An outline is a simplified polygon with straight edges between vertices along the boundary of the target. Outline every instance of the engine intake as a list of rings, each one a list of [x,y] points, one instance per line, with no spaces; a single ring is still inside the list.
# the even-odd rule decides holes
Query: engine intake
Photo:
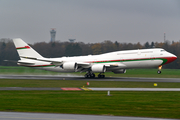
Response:
[[[96,72],[104,73],[106,71],[106,67],[105,66],[101,64],[96,64],[98,65],[93,65],[91,68],[91,69],[93,73]]]

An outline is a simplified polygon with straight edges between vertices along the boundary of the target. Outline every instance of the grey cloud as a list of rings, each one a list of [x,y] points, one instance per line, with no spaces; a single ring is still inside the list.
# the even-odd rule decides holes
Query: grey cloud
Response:
[[[0,14],[1,18],[0,25],[0,38],[5,37],[11,38],[18,37],[22,38],[30,43],[38,42],[43,41],[50,42],[50,35],[49,30],[52,28],[56,28],[57,32],[56,38],[57,40],[66,41],[70,38],[75,38],[79,41],[86,42],[101,42],[105,40],[109,40],[123,42],[141,42],[143,43],[147,41],[163,41],[163,35],[166,31],[168,40],[174,40],[176,41],[180,39],[179,30],[180,32],[180,23],[179,25],[180,17],[180,5],[178,0],[29,0],[18,0],[14,1],[10,0],[0,0]]]

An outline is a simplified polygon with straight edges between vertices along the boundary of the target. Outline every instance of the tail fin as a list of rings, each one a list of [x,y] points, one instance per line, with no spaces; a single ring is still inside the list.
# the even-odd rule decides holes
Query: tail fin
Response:
[[[27,57],[40,58],[44,58],[32,48],[26,43],[21,39],[19,38],[15,38],[17,39],[13,39],[14,44],[20,57],[20,59],[23,59],[23,57]]]

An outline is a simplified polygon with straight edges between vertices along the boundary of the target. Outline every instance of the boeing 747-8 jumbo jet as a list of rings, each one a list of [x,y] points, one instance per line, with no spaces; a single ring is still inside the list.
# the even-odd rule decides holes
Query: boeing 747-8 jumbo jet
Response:
[[[160,48],[131,50],[119,51],[113,52],[97,55],[79,56],[71,57],[49,58],[44,58],[20,38],[13,39],[16,48],[19,55],[20,59],[17,63],[18,65],[23,66],[46,70],[58,72],[86,72],[85,77],[88,78],[95,78],[95,74],[93,73],[99,73],[98,77],[100,78],[104,78],[105,77],[104,73],[107,71],[110,71],[116,74],[121,73],[126,73],[126,69],[137,68],[148,68],[157,67],[158,69],[158,74],[162,73],[161,72],[162,65],[167,64],[177,59],[178,58],[174,55]]]

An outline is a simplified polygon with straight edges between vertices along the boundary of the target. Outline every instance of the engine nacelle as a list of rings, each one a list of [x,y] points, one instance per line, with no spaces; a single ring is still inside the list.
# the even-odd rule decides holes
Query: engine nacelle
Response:
[[[104,65],[100,64],[95,64],[97,65],[93,65],[91,68],[91,69],[93,73],[96,72],[104,73],[106,71],[106,67]]]
[[[121,74],[126,73],[126,69],[118,69],[120,70],[111,71],[116,74]]]
[[[78,67],[77,63],[75,62],[65,62],[62,66],[63,69],[65,70],[69,70],[76,71]]]

